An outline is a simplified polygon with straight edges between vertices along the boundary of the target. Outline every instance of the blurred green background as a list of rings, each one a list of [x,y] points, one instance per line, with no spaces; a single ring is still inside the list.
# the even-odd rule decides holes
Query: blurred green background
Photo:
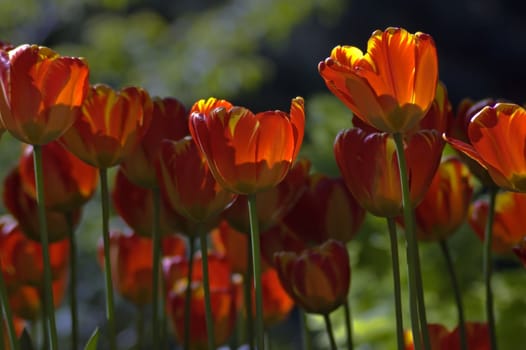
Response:
[[[317,63],[327,57],[336,44],[349,44],[365,49],[370,32],[390,26],[402,26],[412,32],[423,31],[433,35],[438,49],[441,79],[446,84],[454,107],[463,98],[504,97],[521,104],[526,94],[526,48],[521,37],[526,25],[520,16],[520,1],[440,1],[423,5],[418,1],[270,0],[173,0],[0,0],[0,39],[14,44],[35,43],[48,46],[62,54],[87,57],[91,70],[91,83],[103,82],[118,88],[128,85],[141,85],[153,96],[174,96],[189,106],[198,99],[213,96],[226,99],[256,111],[272,109],[288,110],[291,98],[299,95],[306,98],[307,136],[301,153],[312,160],[316,171],[338,176],[331,145],[337,132],[350,126],[351,114],[326,88],[317,71]],[[395,349],[392,281],[388,238],[384,220],[369,216],[356,241],[349,244],[352,268],[351,304],[353,311],[356,349]],[[494,284],[498,332],[501,349],[518,349],[523,345],[522,335],[526,327],[526,274],[513,257],[497,257]],[[95,327],[104,324],[104,302],[103,279],[95,260],[95,247],[101,231],[98,201],[96,197],[87,205],[78,234],[81,245],[82,266],[80,287],[82,340],[86,340]],[[467,225],[451,239],[452,254],[459,275],[468,321],[484,320],[481,253],[482,246]],[[456,319],[452,293],[438,244],[421,244],[428,321],[453,327]],[[117,304],[120,343],[126,348],[133,346],[133,308],[120,298]],[[272,331],[276,339],[275,348],[292,349],[300,347],[296,312],[287,324]],[[0,170],[4,173],[17,162],[19,144],[5,133],[0,143]],[[325,348],[327,341],[321,319],[312,316],[309,320],[317,350]],[[62,336],[67,338],[70,318],[64,305],[57,313]],[[344,344],[343,314],[338,311],[333,315],[340,343]],[[401,268],[405,285],[404,247],[401,240]],[[404,290],[405,324],[409,325],[406,294]],[[115,217],[111,227],[121,227],[122,223]]]

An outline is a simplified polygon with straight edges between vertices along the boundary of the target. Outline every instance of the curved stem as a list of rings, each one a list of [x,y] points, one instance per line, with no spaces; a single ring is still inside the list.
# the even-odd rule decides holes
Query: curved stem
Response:
[[[344,303],[345,321],[345,322],[347,337],[347,345],[349,350],[353,350],[353,339],[352,324],[351,313],[350,304],[348,300]]]
[[[10,347],[10,349],[19,350],[19,342],[17,338],[11,308],[9,303],[9,299],[4,279],[3,272],[3,268],[1,264],[1,258],[0,261],[0,295],[1,301],[0,316],[5,316],[0,318],[7,327],[8,336]],[[2,328],[0,332],[4,337],[4,324],[1,324]],[[6,340],[2,339],[2,346],[5,346],[5,341]],[[3,313],[1,312],[3,307]]]
[[[254,279],[254,284],[256,303],[255,325],[257,349],[264,349],[264,335],[263,312],[261,277],[261,262],[259,225],[257,217],[256,198],[256,194],[248,194],[248,204],[250,224],[251,231],[252,251]]]
[[[203,286],[204,290],[205,304],[205,314],[207,330],[208,344],[209,349],[215,349],[214,328],[212,312],[209,278],[208,253],[208,249],[206,237],[206,233],[199,233],[200,240],[200,244],[202,255]]]
[[[254,333],[253,316],[252,293],[252,261],[251,238],[252,237],[248,236],[247,243],[247,269],[245,275],[243,276],[244,294],[246,317],[246,338],[250,350],[254,349]]]
[[[183,349],[187,350],[189,349],[190,329],[190,309],[191,303],[192,285],[193,263],[193,259],[195,251],[195,242],[196,238],[190,236],[189,241],[189,250],[188,266],[187,279],[185,300],[184,311],[184,330]]]
[[[404,222],[407,244],[407,257],[409,281],[409,291],[410,307],[412,330],[414,339],[415,349],[420,350],[422,342],[425,349],[430,349],[430,342],[428,333],[422,282],[421,277],[418,247],[416,237],[415,222],[413,208],[411,203],[406,161],[404,150],[403,135],[399,133],[394,133],[393,136],[395,142],[398,161],[402,194],[403,212]]]
[[[486,311],[491,343],[491,350],[497,350],[497,345],[493,299],[493,295],[491,282],[492,270],[492,246],[493,224],[495,211],[496,197],[498,190],[496,187],[491,187],[489,195],[489,204],[487,220],[485,230],[483,262],[484,272],[484,277],[486,296]]]
[[[56,326],[53,300],[52,281],[52,276],[50,260],[48,231],[45,204],[43,171],[42,150],[41,145],[33,145],[33,156],[35,173],[36,191],[36,195],[38,214],[40,238],[42,249],[44,272],[44,303],[46,304],[48,311],[47,319],[48,325],[47,330],[49,334],[50,344],[51,350],[58,350],[58,340]]]
[[[104,256],[104,263],[106,299],[106,314],[108,322],[110,349],[112,350],[116,350],[116,331],[114,315],[114,301],[112,281],[112,275],[110,255],[109,219],[109,193],[108,188],[107,169],[103,168],[99,171],[101,186],[102,221],[103,230]]]
[[[391,250],[394,291],[395,310],[396,320],[396,329],[398,349],[403,350],[405,349],[404,336],[403,320],[402,311],[401,288],[400,275],[398,246],[396,225],[393,218],[387,218],[388,229],[389,233]]]
[[[330,341],[331,349],[333,350],[337,350],[337,346],[335,340],[332,328],[331,320],[330,319],[329,314],[324,314],[323,316],[325,321],[327,333]]]
[[[162,306],[162,298],[159,298],[160,263],[161,257],[160,217],[160,192],[158,188],[153,188],[152,191],[153,213],[153,225],[152,230],[153,250],[152,255],[153,259],[152,264],[152,312],[153,344],[153,349],[160,349],[161,339],[161,329],[159,319],[160,317],[159,310],[165,310]]]
[[[307,322],[307,317],[306,313],[303,309],[299,309],[300,314],[300,318],[302,330],[302,340],[303,348],[306,350],[312,350],[312,343],[310,338],[310,334]]]
[[[446,264],[449,275],[451,280],[451,284],[453,289],[458,315],[459,331],[461,350],[467,350],[467,340],[464,315],[462,302],[462,298],[451,256],[448,248],[447,241],[443,239],[440,241],[440,245]]]
[[[72,212],[65,213],[69,231],[70,247],[70,253],[69,257],[70,261],[70,284],[69,289],[70,309],[71,327],[71,331],[72,349],[78,349],[78,322],[77,299],[77,244],[74,230],[74,226],[73,221]]]

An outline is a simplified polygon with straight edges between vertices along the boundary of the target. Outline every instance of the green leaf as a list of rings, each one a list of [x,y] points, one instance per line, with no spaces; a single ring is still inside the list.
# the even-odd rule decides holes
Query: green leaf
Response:
[[[96,350],[97,348],[98,341],[99,335],[99,328],[96,328],[89,339],[84,348],[84,350]]]
[[[20,350],[35,350],[35,348],[33,344],[29,333],[27,330],[27,328],[24,328],[19,340],[20,340]]]

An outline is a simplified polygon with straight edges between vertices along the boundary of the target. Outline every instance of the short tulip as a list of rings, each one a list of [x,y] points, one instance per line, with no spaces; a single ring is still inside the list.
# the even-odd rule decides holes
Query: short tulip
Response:
[[[61,56],[49,48],[35,45],[23,45],[8,51],[0,51],[0,118],[4,127],[15,137],[26,144],[43,145],[58,138],[67,131],[79,116],[80,108],[87,94],[89,84],[88,80],[89,70],[85,60],[78,58]]]

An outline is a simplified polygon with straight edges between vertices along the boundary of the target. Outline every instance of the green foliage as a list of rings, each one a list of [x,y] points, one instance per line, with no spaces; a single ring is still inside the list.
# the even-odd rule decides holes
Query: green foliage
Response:
[[[97,327],[93,332],[91,336],[86,344],[84,348],[84,350],[96,350],[97,348],[99,336],[99,330]]]

